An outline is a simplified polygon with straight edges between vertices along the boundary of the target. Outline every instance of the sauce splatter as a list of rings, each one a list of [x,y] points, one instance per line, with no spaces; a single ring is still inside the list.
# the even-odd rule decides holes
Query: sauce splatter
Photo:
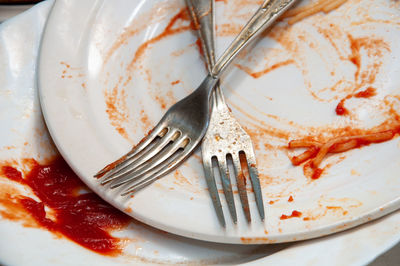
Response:
[[[118,84],[110,91],[105,91],[105,96],[106,112],[110,121],[111,125],[116,129],[118,133],[126,139],[129,140],[128,134],[126,130],[122,124],[129,122],[129,115],[127,107],[126,98],[126,94],[125,90],[119,89],[119,85],[122,81],[122,78],[120,78]]]
[[[348,115],[349,113],[349,111],[344,107],[345,101],[353,97],[358,98],[370,98],[376,95],[376,89],[372,87],[368,87],[366,90],[358,92],[358,93],[348,95],[340,101],[335,110],[337,115]]]
[[[354,97],[359,98],[368,98],[372,97],[376,95],[376,89],[372,87],[368,87],[366,90],[362,91],[359,92],[354,95]]]
[[[341,116],[349,114],[349,111],[344,107],[345,99],[342,99],[336,107],[335,111],[337,115],[341,115]]]
[[[29,172],[23,175],[19,170],[12,166],[6,165],[1,167],[2,175],[11,180],[17,182],[30,188],[37,199],[21,195],[9,197],[8,205],[5,200],[0,201],[3,206],[10,211],[19,208],[19,210],[24,211],[25,215],[18,216],[19,220],[29,219],[33,219],[39,227],[45,228],[50,231],[58,235],[62,235],[84,247],[97,253],[110,256],[121,254],[123,247],[123,240],[112,236],[110,232],[115,230],[119,230],[127,226],[130,222],[131,218],[120,212],[107,203],[100,199],[95,193],[89,192],[79,179],[61,158],[57,158],[51,163],[44,165],[40,165],[36,161],[32,160],[33,167]],[[4,212],[0,213],[3,217]]]
[[[292,211],[291,215],[287,216],[289,215],[282,214],[280,218],[280,220],[283,220],[291,218],[297,218],[301,217],[302,213],[298,211],[294,210],[295,211]]]
[[[180,83],[182,81],[178,80],[174,80],[176,81],[172,81],[171,84],[172,85],[176,85]]]

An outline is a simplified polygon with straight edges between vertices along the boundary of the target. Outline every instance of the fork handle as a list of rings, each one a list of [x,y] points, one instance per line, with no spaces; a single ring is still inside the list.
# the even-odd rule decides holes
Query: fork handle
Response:
[[[211,74],[214,78],[218,78],[223,71],[241,50],[252,40],[260,33],[269,26],[284,12],[297,0],[265,0],[260,7],[234,40],[229,47],[222,55],[218,60],[212,69]]]
[[[201,47],[204,51],[204,55],[208,72],[211,72],[212,68],[215,64],[214,41],[214,0],[186,0],[190,15],[191,15],[193,23],[198,32],[201,42]]]

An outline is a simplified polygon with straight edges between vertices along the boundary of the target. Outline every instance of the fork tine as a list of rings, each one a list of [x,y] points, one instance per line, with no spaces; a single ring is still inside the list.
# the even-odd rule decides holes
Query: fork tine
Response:
[[[227,166],[226,157],[221,157],[223,158],[219,158],[218,162],[222,185],[227,203],[228,203],[228,207],[232,218],[234,223],[237,224],[237,217],[235,205],[234,200],[230,178],[229,170]]]
[[[149,149],[143,151],[140,155],[140,157],[134,157],[126,161],[124,168],[121,165],[121,169],[111,174],[107,174],[104,178],[101,184],[105,184],[113,180],[121,178],[121,177],[133,172],[136,169],[152,158],[157,154],[172,141],[174,141],[181,135],[180,131],[176,130],[169,130],[165,136],[161,138],[159,142]]]
[[[222,226],[226,228],[226,223],[224,217],[223,211],[215,181],[215,177],[212,168],[212,163],[210,159],[205,159],[205,157],[203,157],[203,165],[205,176],[206,181],[208,188],[212,201],[214,207],[219,221]]]
[[[118,180],[114,181],[110,188],[115,188],[120,186],[128,182],[134,181],[134,180],[150,171],[158,165],[164,164],[166,160],[178,150],[178,149],[183,148],[187,145],[188,141],[187,136],[182,136],[178,139],[172,143],[170,147],[166,147],[166,149],[158,153],[152,158],[140,167],[131,169],[131,171],[127,171],[124,175],[120,175]]]
[[[184,160],[186,159],[191,152],[192,151],[191,147],[186,146],[182,153],[175,154],[177,155],[172,157],[171,158],[171,159],[166,162],[162,164],[160,164],[151,170],[143,180],[137,183],[132,185],[126,189],[125,190],[121,195],[122,196],[126,196],[126,195],[134,193],[152,183],[174,168]]]
[[[97,178],[103,177],[106,174],[111,175],[119,171],[124,168],[128,164],[130,159],[131,160],[150,144],[157,136],[162,137],[169,131],[164,124],[161,122],[146,136],[135,146],[126,154],[114,162],[108,165],[98,172],[98,173],[93,176]]]
[[[246,218],[249,223],[251,222],[251,218],[249,204],[247,195],[246,184],[246,178],[243,172],[240,161],[239,156],[239,154],[231,154],[232,158],[233,164],[235,171],[236,180],[240,198],[242,204],[242,208],[246,217]]]
[[[255,196],[256,204],[262,221],[265,219],[263,200],[260,184],[258,170],[256,166],[256,161],[255,156],[253,150],[249,150],[251,151],[247,151],[246,156],[249,173],[253,189]]]

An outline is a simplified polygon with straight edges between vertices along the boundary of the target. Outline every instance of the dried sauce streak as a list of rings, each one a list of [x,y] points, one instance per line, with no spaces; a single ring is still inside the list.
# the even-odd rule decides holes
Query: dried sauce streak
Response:
[[[368,98],[372,97],[376,95],[376,89],[372,87],[368,87],[366,90],[362,91],[359,92],[354,95],[354,97],[359,98]]]
[[[109,92],[106,91],[105,96],[107,108],[106,111],[113,127],[116,129],[121,136],[130,141],[127,131],[122,124],[128,121],[129,117],[127,111],[125,91],[118,87],[121,85],[126,86],[131,81],[132,77],[130,76],[123,82],[122,76],[115,87]],[[186,21],[190,21],[188,12],[186,8],[182,8],[175,16],[173,16],[165,28],[163,32],[141,44],[136,51],[132,60],[128,65],[127,70],[130,71],[134,68],[136,64],[145,53],[148,48],[152,45],[170,36],[181,33],[194,27],[191,23],[185,23],[188,25],[179,25],[179,22]]]
[[[390,53],[390,47],[383,40],[379,39],[373,39],[369,37],[354,38],[352,35],[348,34],[348,38],[350,42],[350,48],[352,52],[348,59],[358,68],[355,74],[355,79],[360,85],[367,84],[367,83],[372,84],[375,80],[378,68],[382,63],[377,61],[383,56],[383,49]],[[362,55],[361,51],[362,49],[366,51],[369,58],[377,58],[372,66],[368,67],[368,71],[365,73],[361,73],[361,61]]]
[[[292,214],[288,216],[289,215],[282,214],[280,218],[280,220],[283,220],[291,218],[298,218],[302,216],[302,213],[298,211],[294,210],[293,212],[292,210]]]
[[[136,52],[133,59],[130,64],[129,63],[128,69],[132,69],[141,56],[143,56],[147,48],[151,45],[166,38],[166,37],[181,33],[187,30],[194,28],[194,27],[191,22],[190,24],[177,27],[175,27],[178,21],[190,21],[190,18],[188,12],[186,8],[182,8],[170,21],[166,27],[163,32],[140,45],[136,51]]]
[[[111,124],[117,131],[120,135],[129,141],[131,141],[126,129],[122,124],[125,123],[129,120],[129,112],[127,112],[126,99],[125,91],[120,87],[121,85],[125,86],[132,80],[132,76],[128,76],[125,80],[121,77],[113,89],[105,92],[106,106],[106,111]],[[180,21],[190,21],[190,19],[186,8],[182,8],[175,16],[173,16],[163,32],[141,44],[136,51],[132,60],[127,67],[128,72],[132,70],[136,64],[145,53],[148,48],[152,45],[166,38],[166,37],[181,33],[194,27],[191,23],[185,23],[188,25],[178,25]],[[120,43],[118,43],[113,49],[119,48]],[[133,32],[127,35],[129,36],[133,35]],[[110,57],[108,55],[106,61]]]
[[[289,65],[294,63],[295,61],[291,59],[285,61],[279,62],[268,67],[260,71],[254,72],[249,68],[245,66],[239,64],[235,64],[236,68],[237,67],[246,73],[251,76],[255,79],[257,79],[281,67]]]
[[[382,63],[381,58],[383,55],[384,51],[390,52],[390,46],[382,40],[369,38],[370,37],[355,38],[348,33],[348,37],[350,44],[351,55],[347,58],[356,66],[356,71],[354,75],[355,83],[356,81],[355,90],[356,90],[368,84],[375,82],[376,76]],[[369,87],[365,90],[354,94],[350,94],[340,101],[336,108],[336,115],[346,115],[350,113],[344,106],[345,101],[353,97],[358,98],[369,98],[376,95],[376,88]],[[367,54],[369,59],[374,59],[372,65],[369,65],[365,71],[361,71],[362,64],[361,60],[362,56],[361,50],[365,50]]]
[[[1,168],[3,175],[9,179],[30,187],[35,195],[40,201],[21,195],[16,197],[17,202],[12,204],[18,204],[41,226],[54,233],[62,234],[71,240],[88,249],[104,255],[116,255],[122,252],[123,244],[122,239],[110,236],[110,231],[121,229],[128,225],[131,218],[120,212],[91,192],[83,193],[86,188],[80,180],[62,159],[60,157],[48,165],[41,165],[34,161],[35,163],[31,171],[23,178],[21,172],[10,166],[4,166]]]
[[[344,106],[345,101],[353,97],[358,98],[370,98],[376,95],[376,89],[372,87],[368,87],[366,90],[353,94],[351,94],[342,99],[337,106],[335,110],[337,115],[345,115],[349,114],[349,112]]]

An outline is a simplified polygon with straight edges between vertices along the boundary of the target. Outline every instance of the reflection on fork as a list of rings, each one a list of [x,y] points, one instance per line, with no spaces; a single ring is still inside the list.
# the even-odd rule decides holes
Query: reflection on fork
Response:
[[[260,33],[270,25],[297,0],[265,0],[253,16],[215,64],[207,76],[195,91],[171,107],[152,131],[135,147],[128,153],[104,168],[94,176],[101,179],[101,184],[110,183],[110,188],[116,188],[122,186],[122,195],[128,195],[150,184],[172,170],[185,160],[200,142],[205,134],[209,124],[210,112],[210,99],[211,93],[223,72],[241,50],[245,47]],[[250,177],[252,172],[256,171],[254,155],[248,153],[247,149],[242,149],[250,163],[249,167]],[[232,155],[234,162],[238,162],[236,153]],[[252,182],[256,181],[252,178]]]
[[[222,91],[217,84],[213,98],[213,107],[210,119],[210,124],[201,144],[204,170],[207,184],[212,201],[218,218],[221,225],[225,227],[226,224],[216,183],[216,176],[220,176],[221,183],[232,219],[235,224],[237,223],[237,217],[230,175],[235,176],[240,199],[245,216],[248,222],[251,222],[251,217],[249,204],[246,187],[246,178],[250,178],[252,185],[259,213],[262,220],[265,218],[263,202],[256,164],[255,156],[251,139],[249,136],[233,116],[225,102]],[[207,66],[209,72],[215,63],[214,40],[214,0],[186,0],[193,21],[198,31]],[[233,171],[229,171],[228,165],[233,165]]]

